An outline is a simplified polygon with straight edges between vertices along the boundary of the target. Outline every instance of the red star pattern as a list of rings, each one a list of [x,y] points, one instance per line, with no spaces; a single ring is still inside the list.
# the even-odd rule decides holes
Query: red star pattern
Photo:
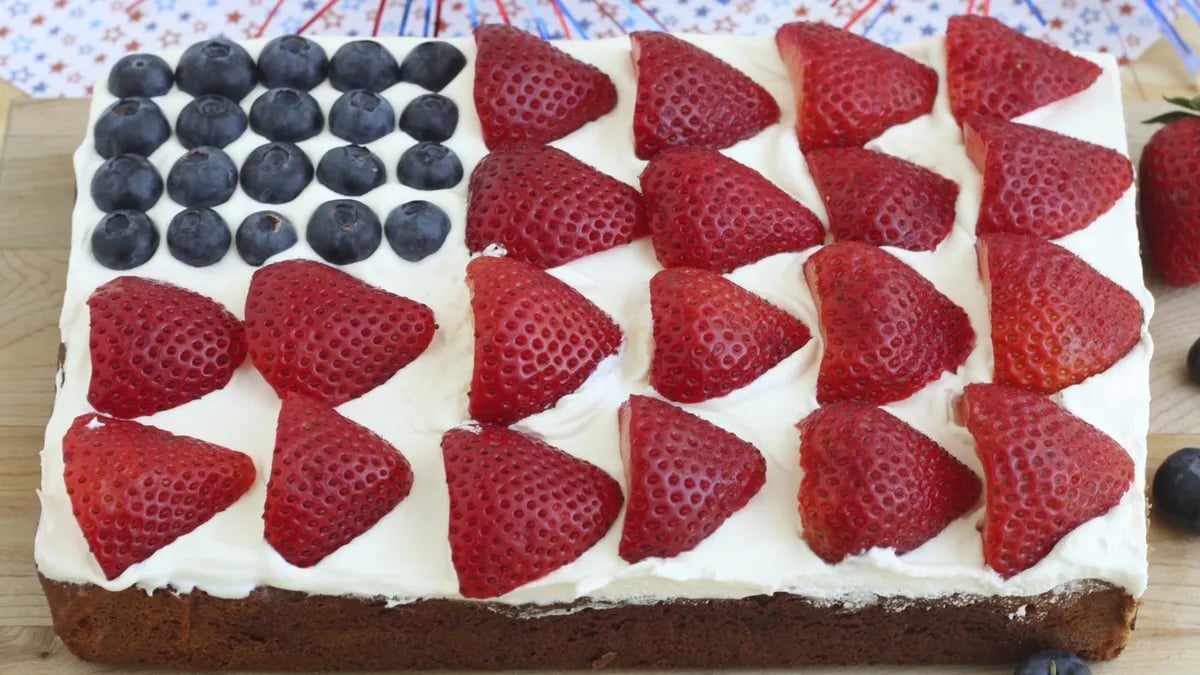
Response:
[[[239,39],[255,37],[276,0],[213,0],[204,11],[197,8],[205,3],[177,2],[173,11],[146,0],[29,0],[14,4],[15,12],[0,10],[0,20],[12,23],[0,26],[0,51],[6,52],[13,35],[26,35],[34,41],[31,50],[3,55],[5,67],[0,77],[25,66],[38,75],[43,84],[34,95],[83,95],[84,84],[69,88],[66,83],[74,68],[85,83],[104,76],[104,69],[127,51],[174,49],[221,32]],[[827,21],[840,26],[871,0],[842,0],[831,7],[829,0],[801,0],[789,3],[740,0],[707,1],[643,0],[644,4],[676,30],[692,32],[729,32],[770,35],[780,23],[793,20]],[[1122,65],[1136,59],[1160,36],[1157,24],[1140,24],[1146,13],[1137,0],[1060,0],[1046,27],[1032,26],[1032,37],[1062,46],[1121,55]],[[914,40],[921,22],[940,24],[945,12],[965,12],[965,0],[943,0],[941,11],[927,12],[930,2],[882,3],[867,8],[866,20],[883,13],[879,29],[869,36],[894,35],[901,41]],[[601,8],[621,22],[631,22],[627,30],[598,11],[595,3],[578,0],[566,5],[590,23],[588,38],[612,37],[650,26],[648,18],[626,0],[599,0]],[[338,2],[306,31],[313,34],[369,34],[380,2],[369,0],[353,3]],[[531,18],[540,17],[553,31],[559,29],[557,16],[545,2],[525,3],[504,1],[513,24],[529,29]],[[438,0],[443,8],[436,32],[448,36],[464,35],[469,29],[467,0]],[[285,25],[299,26],[317,13],[312,3],[285,1],[264,32],[267,38],[281,33]],[[1110,22],[1118,25],[1117,32],[1100,30],[1081,13],[1086,8],[1106,9]],[[384,20],[395,27],[408,0],[387,0]],[[425,20],[424,6],[419,2],[409,17],[409,33],[420,33]],[[483,22],[501,20],[493,2],[474,3]],[[1160,3],[1170,18],[1178,18],[1181,4]],[[853,28],[860,34],[869,21],[861,19]],[[900,15],[912,15],[916,21],[900,22]],[[1075,45],[1071,38],[1086,39],[1086,44]],[[977,13],[987,3],[975,2]],[[702,4],[703,17],[695,12]],[[179,17],[191,13],[185,22]],[[44,61],[33,60],[40,53]],[[11,9],[1,0],[0,7]]]
[[[322,16],[323,28],[326,31],[342,27],[344,15],[334,11],[329,11]]]

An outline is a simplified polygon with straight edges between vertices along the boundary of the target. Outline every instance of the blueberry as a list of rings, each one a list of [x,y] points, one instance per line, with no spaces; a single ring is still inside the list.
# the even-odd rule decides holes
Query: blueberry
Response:
[[[385,223],[385,234],[389,243],[398,256],[410,262],[417,262],[438,251],[444,243],[451,226],[448,216],[438,206],[426,201],[418,200],[408,202],[392,210],[387,217]]]
[[[118,60],[109,73],[107,86],[110,93],[118,98],[162,96],[169,91],[173,83],[173,73],[169,65],[160,57],[149,54],[129,54]]]
[[[238,169],[230,157],[220,149],[208,146],[201,146],[190,150],[177,160],[168,173],[166,184],[168,194],[176,202],[186,207],[195,208],[216,206],[228,200],[236,188],[238,181]]]
[[[389,102],[377,94],[364,90],[352,90],[341,95],[332,106],[329,115],[329,129],[335,136],[356,144],[365,144],[381,138],[391,132],[395,126],[395,118],[393,109]]]
[[[93,128],[95,149],[100,156],[107,159],[122,153],[130,153],[149,157],[170,135],[169,124],[157,105],[146,98],[127,98],[113,103],[101,113]]]
[[[148,160],[141,156],[130,154],[122,154],[105,161],[93,176],[90,187],[93,200],[102,211],[109,212],[128,209],[138,211],[147,211],[158,201],[163,191],[163,181],[156,169]]]
[[[404,152],[398,163],[397,172],[400,183],[413,188],[423,190],[435,190],[449,188],[459,183],[463,176],[463,168],[455,153],[446,147],[435,143],[422,142]]]
[[[175,258],[189,265],[199,267],[209,266],[221,260],[230,247],[232,237],[225,221],[213,209],[203,208],[181,210],[169,223],[166,238],[168,249]]]
[[[444,42],[433,41],[420,44],[407,55],[400,68],[400,77],[402,81],[413,83],[432,91],[439,91],[451,82],[464,67],[466,63],[466,57],[454,46]]]
[[[386,179],[386,169],[381,159],[364,147],[356,145],[349,145],[332,149],[323,156],[316,169],[316,178],[323,185],[343,195],[359,196],[383,184]]]
[[[341,199],[326,202],[320,205],[308,223],[306,238],[312,249],[328,262],[341,265],[360,261],[369,257],[380,246],[382,235],[379,219],[367,206],[355,200]]]
[[[296,144],[275,142],[260,146],[251,151],[244,163],[241,172],[241,186],[248,196],[259,202],[277,204],[289,202],[299,195],[311,181],[314,174],[311,162],[305,153]]]
[[[364,89],[374,92],[382,92],[400,80],[399,67],[394,57],[378,42],[366,40],[348,42],[338,49],[330,60],[328,71],[329,81],[334,88],[340,91],[346,91],[354,89]]]
[[[454,101],[438,94],[424,94],[412,100],[405,108],[400,117],[399,128],[417,140],[439,143],[448,139],[453,135],[458,122],[458,111]]]
[[[294,226],[281,214],[271,211],[260,211],[247,216],[238,227],[235,237],[235,242],[238,253],[246,263],[255,266],[260,266],[269,258],[293,246],[299,240]]]
[[[1050,649],[1037,652],[1029,656],[1017,664],[1014,675],[1090,675],[1090,668],[1074,655],[1067,651]]]
[[[93,255],[100,264],[107,268],[115,270],[128,270],[140,266],[150,259],[156,251],[159,243],[159,235],[150,218],[143,212],[131,210],[121,210],[106,214],[96,226],[92,233],[91,244]]]
[[[248,125],[246,114],[238,104],[227,98],[217,95],[204,95],[194,99],[184,106],[176,121],[176,136],[185,148],[191,149],[200,146],[209,146],[223,148],[237,139],[244,133]]]
[[[1155,473],[1152,486],[1153,502],[1153,510],[1174,527],[1196,534],[1200,534],[1200,448],[1190,447],[1176,451],[1165,460]]]
[[[180,59],[175,74],[176,82],[180,89],[194,96],[206,94],[218,94],[238,102],[253,89],[257,80],[255,63],[243,47],[225,38],[215,38],[196,43],[187,48]]]
[[[309,139],[318,134],[324,126],[324,117],[320,106],[314,98],[305,91],[286,88],[270,89],[255,100],[249,112],[249,122],[252,129],[269,140],[293,142]]]
[[[316,42],[297,35],[285,35],[273,39],[264,46],[258,58],[258,78],[268,88],[287,87],[304,90],[310,90],[325,79],[328,66],[328,60],[325,52]]]
[[[1187,354],[1186,363],[1189,376],[1193,383],[1200,384],[1200,339],[1198,339],[1190,348]]]

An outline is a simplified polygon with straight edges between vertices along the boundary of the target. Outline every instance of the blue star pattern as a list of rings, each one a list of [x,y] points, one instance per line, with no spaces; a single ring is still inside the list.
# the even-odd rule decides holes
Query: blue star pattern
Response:
[[[59,7],[51,0],[0,0],[0,77],[36,96],[88,96],[93,82],[102,81],[112,63],[130,51],[176,51],[197,40],[223,33],[238,40],[255,36],[276,0],[146,0],[135,5],[133,0],[70,0]],[[829,0],[638,0],[505,0],[501,0],[513,25],[535,27],[539,19],[552,37],[561,37],[564,31],[549,1],[561,2],[591,39],[618,36],[633,30],[659,28],[649,13],[672,31],[771,35],[777,26],[795,20],[824,21],[843,27],[867,0],[844,0],[833,8]],[[1159,37],[1160,26],[1142,3],[1133,2],[1131,13],[1117,13],[1117,3],[1104,0],[1032,0],[1044,16],[1044,23],[1031,11],[1028,0],[994,0],[991,14],[1023,33],[1073,49],[1105,52],[1134,60]],[[884,44],[904,44],[943,33],[948,16],[965,10],[965,0],[905,0],[883,10],[883,3],[852,22],[849,29]],[[331,21],[316,20],[305,32],[309,34],[371,35],[379,3],[375,0],[338,0],[326,16]],[[266,37],[296,31],[327,5],[326,0],[286,0],[263,31]],[[410,5],[407,34],[421,36],[425,26],[426,3],[421,0],[387,0],[380,29],[387,35],[396,35],[405,6]],[[439,36],[467,36],[472,28],[466,0],[443,0]],[[474,0],[480,22],[497,22],[502,20],[493,0]],[[1178,2],[1157,3],[1169,21],[1183,14]],[[574,25],[569,32],[578,39]]]

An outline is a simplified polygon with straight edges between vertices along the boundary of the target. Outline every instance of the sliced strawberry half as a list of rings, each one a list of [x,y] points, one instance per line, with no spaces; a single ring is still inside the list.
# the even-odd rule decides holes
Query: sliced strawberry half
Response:
[[[619,484],[603,470],[542,441],[502,427],[485,426],[477,429],[456,428],[443,434],[442,445],[449,499],[449,543],[461,593],[468,598],[492,598],[536,580],[580,557],[607,533],[621,509],[623,498]]]
[[[189,533],[240,499],[251,487],[257,473],[248,455],[191,437],[178,436],[153,426],[87,413],[76,418],[63,438],[64,479],[76,520],[106,578],[115,579],[131,565],[144,561],[161,548]]]
[[[1133,171],[1130,160],[1116,151],[1046,130],[1022,124],[973,116],[964,125],[964,140],[969,158],[983,174],[982,200],[976,233],[1005,232],[1054,239],[1086,227],[1113,206],[1132,185]]]
[[[824,23],[796,22],[783,25],[776,34],[776,43],[793,85],[798,115],[796,131],[803,152],[830,147],[861,146],[892,127],[931,112],[938,87],[938,76],[934,70],[900,53],[845,30]]]
[[[779,120],[781,111],[769,92],[742,72],[704,50],[664,32],[637,31],[630,34],[633,66],[637,79],[637,98],[634,110],[633,127],[636,154],[639,159],[650,159],[664,149],[675,147],[725,148],[754,135]]]
[[[1119,503],[1134,481],[1134,463],[1126,451],[1110,437],[1041,395],[998,384],[968,384],[959,403],[958,411],[976,443],[976,452],[983,464],[986,482],[986,514],[982,528],[985,563],[1007,579],[1040,562],[1062,538],[1082,524],[1109,511]]]
[[[476,29],[474,34],[477,50],[474,85],[474,100],[486,146],[492,150],[523,142],[544,144],[563,137],[587,123],[608,113],[616,106],[617,91],[609,76],[597,68],[572,57],[541,39],[512,26],[489,23]]]
[[[977,246],[981,274],[989,294],[995,368],[994,381],[1046,394],[1055,392],[1108,369],[1139,343],[1144,312],[1137,298],[1065,248],[1033,237],[1004,234],[980,235]]]
[[[972,15],[950,16],[946,34],[948,92],[952,113],[960,124],[975,114],[1007,120],[1087,89],[1102,73],[1100,66],[1047,43],[1025,36],[994,18]]]
[[[821,244],[824,238],[823,227],[814,214],[769,180],[754,170],[711,149],[687,148],[660,153],[648,165],[640,177],[656,257],[664,267],[688,266],[716,272],[726,272],[777,253],[799,251]]]
[[[480,162],[471,175],[466,220],[466,240],[469,251],[480,252],[494,243],[503,246],[508,256],[542,268],[554,267],[589,254],[626,244],[648,232],[641,196],[635,188],[595,169],[554,147],[525,145],[492,152]]]
[[[765,483],[766,465],[763,456],[754,446],[727,431],[661,400],[634,394],[620,409],[621,446],[629,488],[629,499],[619,549],[621,557],[632,564],[649,557],[669,558],[692,549],[718,529],[729,517],[744,507]]]
[[[725,395],[750,383],[809,341],[811,332],[800,320],[771,303],[717,274],[692,268],[674,268],[658,272],[649,282],[654,348],[650,369],[650,383],[663,397],[680,402],[697,402]]]
[[[384,516],[391,512],[410,492],[413,482],[413,473],[406,458],[385,440],[368,429],[338,414],[328,404],[296,394],[286,394],[283,399],[278,421],[275,448],[264,511],[265,539],[288,563],[298,567],[310,567],[370,529]]]
[[[955,218],[955,206],[959,190],[957,183],[923,167],[884,153],[860,148],[830,148],[805,154],[808,168],[826,207],[830,231],[835,240],[860,241],[880,246],[891,246],[916,251],[932,251],[951,231]]]
[[[120,276],[97,288],[88,299],[90,314],[90,351],[92,370],[87,399],[97,411],[126,418],[149,415],[178,406],[225,387],[236,369],[245,359],[247,351],[245,330],[241,322],[220,304],[202,295],[167,283],[131,276]]]
[[[608,315],[573,288],[545,272],[522,262],[505,258],[486,256],[474,259],[467,265],[467,282],[470,289],[475,335],[474,369],[469,396],[470,416],[481,423],[507,425],[553,406],[561,397],[576,391],[604,358],[619,351],[623,332]]]
[[[798,496],[803,537],[816,555],[831,565],[875,547],[894,549],[897,555],[908,553],[928,541],[979,503],[982,482],[972,471],[927,436],[880,408],[855,402],[838,402],[819,408],[801,422],[800,460],[803,476]]]
[[[251,280],[245,313],[251,361],[280,397],[289,392],[301,393],[335,406],[360,396],[378,386],[425,352],[437,328],[432,311],[425,305],[371,286],[340,270],[314,261],[292,260],[265,266],[256,271]]]
[[[975,336],[965,312],[909,266],[879,248],[859,242],[837,242],[821,249],[804,263],[804,274],[817,305],[825,347],[817,382],[817,401],[822,404],[845,400],[882,404],[906,398],[945,373],[954,371],[963,364],[974,346]]]

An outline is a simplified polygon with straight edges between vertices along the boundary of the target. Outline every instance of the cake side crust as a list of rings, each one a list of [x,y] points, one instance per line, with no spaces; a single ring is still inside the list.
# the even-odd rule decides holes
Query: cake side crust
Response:
[[[125,666],[169,666],[180,669],[261,669],[280,670],[697,668],[740,667],[784,667],[810,665],[998,663],[1012,661],[1040,648],[1065,648],[1091,660],[1109,660],[1121,653],[1133,627],[1138,601],[1121,588],[1092,579],[1065,590],[1024,597],[953,596],[940,599],[886,598],[866,604],[830,603],[787,594],[716,600],[678,600],[647,604],[594,605],[586,601],[550,606],[521,606],[439,599],[423,600],[389,607],[384,600],[315,595],[263,586],[243,599],[222,599],[200,591],[181,594],[132,588],[116,591],[41,578],[56,630],[72,653],[84,660]]]

